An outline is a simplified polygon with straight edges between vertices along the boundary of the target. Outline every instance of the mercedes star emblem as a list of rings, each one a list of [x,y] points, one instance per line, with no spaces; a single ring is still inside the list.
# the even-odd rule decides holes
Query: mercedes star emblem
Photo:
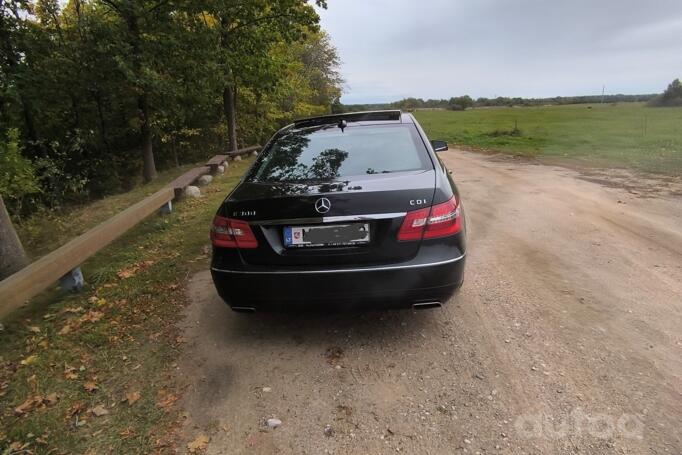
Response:
[[[331,202],[326,198],[321,198],[317,200],[315,204],[315,208],[317,212],[322,214],[326,213],[330,210],[331,206]]]

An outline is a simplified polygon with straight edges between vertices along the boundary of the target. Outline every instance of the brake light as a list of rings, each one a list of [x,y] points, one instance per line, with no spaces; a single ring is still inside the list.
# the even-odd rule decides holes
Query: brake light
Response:
[[[422,238],[423,232],[429,216],[429,208],[408,212],[404,220],[398,233],[398,241],[406,241],[419,240]]]
[[[461,229],[461,220],[459,206],[457,199],[453,196],[451,199],[444,203],[433,206],[428,220],[424,234],[424,238],[437,238],[457,234]]]
[[[414,211],[408,212],[404,220],[398,233],[398,241],[411,241],[415,240],[445,237],[458,233],[461,229],[461,220],[459,207],[457,199],[453,196],[451,199],[444,203],[433,206],[429,209],[421,209]]]
[[[210,234],[213,246],[223,248],[241,248],[245,249],[252,248],[257,248],[258,242],[249,225],[246,221],[231,219],[219,216],[215,216]]]

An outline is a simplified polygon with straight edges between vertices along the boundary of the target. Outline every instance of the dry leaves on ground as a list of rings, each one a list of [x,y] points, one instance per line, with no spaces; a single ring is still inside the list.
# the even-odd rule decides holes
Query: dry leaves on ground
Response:
[[[24,366],[27,366],[33,364],[38,360],[38,356],[36,355],[32,355],[20,361],[20,364]]]
[[[21,405],[17,406],[14,410],[14,414],[17,416],[22,416],[38,408],[49,406],[52,406],[57,403],[58,399],[59,399],[56,393],[52,393],[45,397],[38,395],[32,396],[26,399]]]
[[[95,381],[88,381],[84,383],[83,388],[88,392],[92,392],[90,393],[97,391],[99,388]]]
[[[90,310],[79,318],[72,318],[69,320],[67,322],[58,333],[60,335],[66,335],[80,328],[82,324],[87,323],[95,323],[100,321],[104,317],[104,313],[100,311],[94,310]]]
[[[171,407],[177,401],[178,397],[170,391],[162,390],[158,393],[156,402],[157,406],[163,409],[167,409]]]
[[[121,279],[127,279],[135,276],[138,272],[147,268],[154,264],[154,261],[149,260],[145,261],[141,261],[134,264],[117,272],[117,276]]]
[[[99,296],[91,296],[88,300],[88,302],[92,305],[98,306],[100,307],[106,305],[107,301],[106,299],[98,297]]]
[[[127,402],[129,405],[133,405],[136,402],[141,398],[141,393],[138,391],[130,391],[126,393],[125,398],[123,401]]]
[[[65,365],[64,369],[64,373],[65,379],[70,380],[74,380],[78,378],[77,372],[76,374],[77,369],[68,365]]]
[[[81,323],[90,322],[92,323],[100,321],[104,315],[104,313],[99,311],[91,310],[80,318],[79,321]]]
[[[187,448],[190,453],[199,453],[205,451],[207,447],[209,442],[209,438],[204,434],[200,434],[196,439],[191,442],[187,444]]]
[[[91,412],[94,416],[99,417],[104,416],[109,414],[109,410],[105,409],[103,405],[98,405],[91,409],[90,410],[90,414]]]

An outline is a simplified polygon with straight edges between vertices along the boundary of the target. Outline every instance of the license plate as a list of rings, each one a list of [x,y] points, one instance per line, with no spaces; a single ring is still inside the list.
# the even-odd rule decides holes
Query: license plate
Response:
[[[284,245],[291,248],[304,247],[343,246],[367,244],[370,240],[369,224],[363,223],[355,223],[351,224],[320,226],[288,226],[284,228]]]

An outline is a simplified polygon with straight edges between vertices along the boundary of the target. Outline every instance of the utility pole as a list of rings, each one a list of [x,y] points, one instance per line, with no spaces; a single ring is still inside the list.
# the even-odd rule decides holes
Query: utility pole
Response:
[[[605,85],[603,85],[601,99],[601,104],[605,103],[604,102],[605,94]]]

